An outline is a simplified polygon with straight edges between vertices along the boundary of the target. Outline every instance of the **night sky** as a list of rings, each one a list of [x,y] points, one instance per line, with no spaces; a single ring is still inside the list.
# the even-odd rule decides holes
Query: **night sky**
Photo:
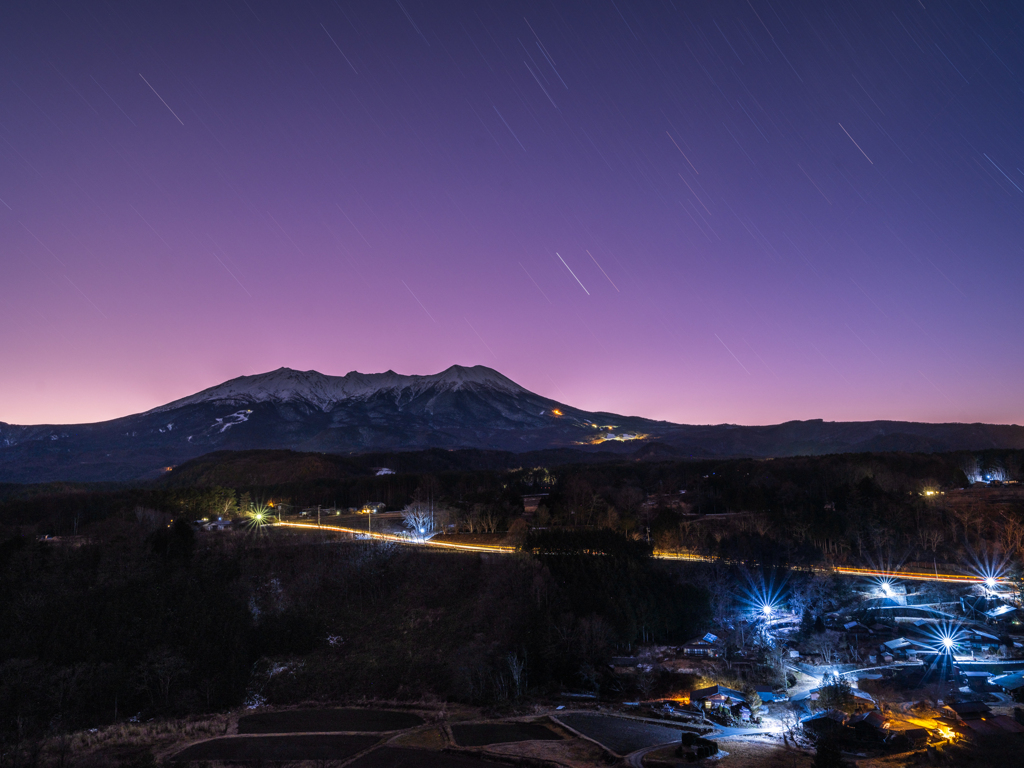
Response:
[[[61,2],[0,4],[0,420],[17,423],[93,421],[141,411],[231,378],[286,366],[339,375],[352,370],[432,374],[454,364],[492,366],[533,391],[579,407],[686,422],[764,424],[796,419],[1023,422],[1024,418],[1024,53],[1021,3],[900,0],[684,2],[329,2]]]

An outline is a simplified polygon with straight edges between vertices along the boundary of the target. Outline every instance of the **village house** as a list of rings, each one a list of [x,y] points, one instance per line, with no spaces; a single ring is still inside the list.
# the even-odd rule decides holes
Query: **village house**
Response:
[[[938,720],[953,731],[966,735],[989,736],[998,736],[1008,733],[1024,733],[1024,726],[1014,721],[1014,719],[1005,715],[994,715],[986,703],[978,701],[967,701],[947,705],[941,708],[942,715]]]
[[[817,737],[832,735],[842,732],[846,729],[847,715],[839,710],[821,710],[801,719],[801,726],[807,731]]]
[[[1014,672],[1000,675],[989,678],[989,684],[1001,691],[1009,694],[1019,700],[1024,694],[1024,670]]]
[[[682,651],[684,655],[693,657],[716,658],[722,654],[723,649],[722,644],[717,636],[711,633],[704,634],[704,636],[690,640],[682,646]]]
[[[731,707],[745,703],[746,697],[744,693],[719,685],[709,687],[692,691],[690,695],[691,704],[699,704],[708,708],[719,706]]]
[[[883,742],[888,735],[888,722],[883,714],[877,709],[853,715],[847,723],[854,731],[858,740],[868,742]]]

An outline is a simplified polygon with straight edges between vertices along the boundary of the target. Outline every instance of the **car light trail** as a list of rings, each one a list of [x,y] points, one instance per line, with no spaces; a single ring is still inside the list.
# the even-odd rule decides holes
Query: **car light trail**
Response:
[[[348,534],[358,537],[407,545],[423,546],[460,551],[467,551],[501,553],[513,553],[517,551],[515,547],[504,545],[494,545],[450,542],[431,540],[419,540],[400,535],[376,532],[369,532],[360,529],[338,526],[309,523],[283,522],[275,523],[275,526],[304,529],[317,530]]]
[[[519,551],[515,546],[450,542],[433,539],[419,540],[401,535],[376,532],[371,533],[361,529],[340,526],[282,521],[273,523],[274,527],[283,527],[327,531],[400,544],[458,551],[512,554]],[[829,567],[815,566],[805,567],[793,566],[791,570],[801,570],[819,573],[835,573],[843,575],[890,580],[895,578],[908,580],[965,584],[987,584],[987,580],[973,575],[901,571],[889,571],[843,566]],[[652,556],[657,559],[691,562],[720,562],[733,565],[758,565],[752,562],[744,562],[686,552],[678,553],[655,551]]]

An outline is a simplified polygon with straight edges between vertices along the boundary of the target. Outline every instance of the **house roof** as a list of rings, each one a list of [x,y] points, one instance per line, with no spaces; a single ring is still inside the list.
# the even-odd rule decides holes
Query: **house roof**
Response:
[[[690,701],[707,699],[717,695],[722,695],[742,701],[745,701],[746,696],[741,692],[719,685],[715,685],[709,687],[692,691],[690,695]]]
[[[864,723],[877,729],[884,729],[886,721],[884,715],[880,712],[876,710],[869,711],[857,714],[851,717],[849,722],[852,725]]]
[[[691,647],[710,646],[717,642],[719,638],[715,635],[711,633],[708,633],[701,637],[694,638],[685,643],[683,647]]]
[[[866,691],[856,688],[851,688],[850,691],[851,696],[864,702],[875,703],[873,697]],[[813,694],[820,693],[821,688],[810,689],[794,695],[790,697],[791,701],[797,702],[812,698]]]
[[[917,728],[911,728],[899,732],[899,736],[900,734],[913,741],[920,740],[926,740],[929,735],[928,729],[919,727]]]
[[[995,635],[975,629],[971,629],[971,635],[977,637],[985,639],[985,640],[998,642],[999,638]]]
[[[1013,720],[1013,718],[1003,715],[989,717],[970,720],[965,722],[965,725],[978,735],[1001,735],[1004,733],[1024,733],[1024,727]]]
[[[857,688],[851,688],[850,692],[854,697],[874,703],[874,699],[868,692],[861,690]]]
[[[1002,605],[985,612],[984,615],[993,618],[1001,617],[1017,610],[1015,606],[1006,605]]]
[[[997,676],[990,678],[989,682],[995,685],[1011,690],[1015,690],[1024,687],[1024,670]]]
[[[847,722],[847,715],[839,710],[823,710],[800,719],[802,724],[818,722],[829,720],[842,724]]]
[[[979,701],[969,701],[965,702],[959,702],[946,705],[946,708],[952,711],[962,718],[966,716],[978,716],[991,712],[990,708],[986,703]]]
[[[897,650],[908,647],[912,645],[911,641],[903,637],[901,637],[893,640],[882,643],[881,645],[890,651]]]

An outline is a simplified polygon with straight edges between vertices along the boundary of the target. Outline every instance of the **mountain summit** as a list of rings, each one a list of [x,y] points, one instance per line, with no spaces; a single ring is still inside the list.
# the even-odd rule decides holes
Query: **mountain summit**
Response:
[[[483,366],[453,366],[434,375],[366,374],[351,372],[342,377],[282,368],[262,374],[239,377],[147,412],[95,424],[18,426],[0,423],[0,482],[103,481],[154,477],[183,462],[217,450],[286,449],[344,454],[356,452],[470,448],[522,452],[554,448],[634,453],[636,457],[741,456],[759,457],[869,451],[940,451],[993,448],[1024,448],[1024,428],[1009,425],[807,421],[752,427],[729,425],[691,426],[605,413],[586,412],[530,392],[498,372]]]
[[[515,394],[530,394],[526,390],[495,370],[481,365],[469,367],[454,365],[439,373],[431,375],[401,375],[390,370],[384,373],[368,374],[353,371],[343,376],[324,375],[314,370],[300,371],[283,367],[267,373],[239,377],[149,411],[155,413],[197,404],[218,402],[240,404],[270,402],[303,402],[327,412],[344,401],[365,400],[386,393],[393,395],[398,399],[411,399],[424,392],[434,390],[438,392],[480,389],[487,389]]]

